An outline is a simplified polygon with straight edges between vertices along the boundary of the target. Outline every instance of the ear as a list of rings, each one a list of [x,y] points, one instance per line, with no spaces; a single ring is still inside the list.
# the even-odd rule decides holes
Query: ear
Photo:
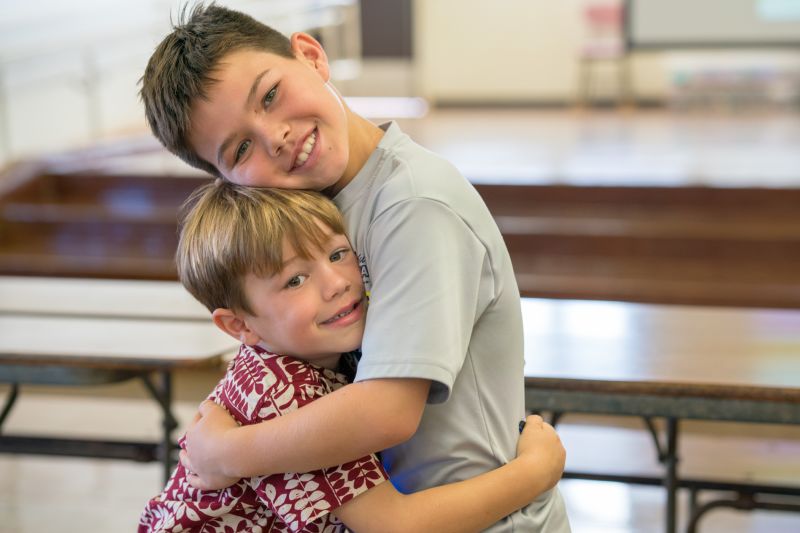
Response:
[[[223,308],[213,310],[212,319],[215,325],[224,332],[243,343],[249,345],[257,345],[261,340],[260,336],[250,328],[245,318],[229,309]]]
[[[298,32],[291,35],[290,40],[292,49],[297,59],[305,63],[319,73],[325,83],[330,80],[330,70],[327,56],[321,44],[308,33]]]

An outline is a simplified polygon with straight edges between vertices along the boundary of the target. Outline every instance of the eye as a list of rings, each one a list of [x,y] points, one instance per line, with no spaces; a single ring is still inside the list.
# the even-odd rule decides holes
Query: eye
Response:
[[[296,275],[289,279],[286,284],[286,288],[296,288],[300,286],[304,283],[308,276],[300,274],[301,275]]]
[[[238,147],[235,154],[234,159],[234,164],[238,163],[239,161],[246,152],[250,145],[251,141],[247,140],[242,142]]]
[[[330,255],[330,261],[333,262],[337,262],[342,261],[350,250],[346,248],[342,248],[342,249],[337,250]]]
[[[270,89],[265,95],[262,101],[263,107],[268,107],[272,102],[276,96],[278,86],[276,85]]]

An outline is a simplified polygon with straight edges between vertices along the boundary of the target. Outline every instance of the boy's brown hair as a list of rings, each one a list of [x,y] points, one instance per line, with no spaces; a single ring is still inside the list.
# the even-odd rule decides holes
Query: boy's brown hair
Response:
[[[345,234],[344,224],[341,214],[333,203],[319,193],[311,191],[244,187],[219,179],[194,191],[182,208],[180,236],[176,257],[179,278],[188,291],[211,311],[221,307],[254,315],[244,290],[244,278],[251,273],[261,277],[268,277],[279,273],[283,267],[283,245],[285,239],[302,259],[309,259],[312,253],[322,249],[332,233]]]
[[[199,4],[190,10],[186,3],[181,10],[178,22],[157,47],[150,58],[140,81],[141,85],[140,96],[144,104],[146,119],[153,133],[166,148],[192,166],[206,171],[216,176],[221,176],[215,165],[201,158],[191,146],[188,139],[191,126],[191,106],[198,98],[206,100],[209,87],[217,81],[213,76],[221,60],[230,53],[244,49],[254,49],[276,54],[283,57],[294,58],[289,39],[279,32],[245,14],[212,4],[207,5]]]

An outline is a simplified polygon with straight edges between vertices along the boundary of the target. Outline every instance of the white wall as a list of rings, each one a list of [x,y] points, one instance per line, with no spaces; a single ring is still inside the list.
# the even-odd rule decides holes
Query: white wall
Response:
[[[511,102],[515,103],[568,102],[576,97],[579,79],[580,51],[589,36],[583,15],[585,7],[599,0],[414,0],[415,34],[414,48],[416,60],[415,86],[418,93],[435,102]],[[794,50],[649,51],[636,50],[630,57],[631,85],[637,99],[660,101],[670,97],[675,80],[699,70],[723,72],[751,73],[762,81],[765,75],[775,77],[776,90],[784,90],[781,85],[792,84],[796,93],[800,68],[800,51]],[[605,72],[598,70],[594,79],[606,89],[601,96],[615,96],[615,70],[609,65]],[[622,0],[603,0],[608,4]],[[727,13],[720,10],[719,17],[725,17]],[[670,9],[669,2],[660,3]]]
[[[176,20],[178,9],[186,0],[151,0],[147,1],[111,0],[0,0],[0,169],[8,162],[42,153],[84,146],[102,139],[137,132],[148,132],[138,94],[138,81],[153,50],[170,28],[170,19]],[[221,0],[221,4],[246,12],[286,33],[311,28],[325,27],[346,18],[359,44],[356,0]],[[349,54],[352,42],[342,38],[343,44],[330,52]],[[339,6],[356,5],[355,18],[351,10]]]
[[[132,131],[147,132],[136,86],[150,52],[169,29],[169,17],[182,0],[69,0],[0,0],[0,168],[9,160],[86,144]],[[363,63],[359,78],[336,80],[344,95],[422,95],[435,102],[508,103],[569,102],[575,98],[579,73],[579,52],[587,32],[581,17],[587,0],[414,0],[414,64],[402,61],[376,61]],[[636,53],[632,59],[632,85],[638,98],[657,99],[668,97],[676,71],[701,68],[716,61],[713,53],[698,54]],[[326,3],[319,0],[220,0],[224,5],[250,12],[267,8],[277,12]],[[758,67],[771,52],[760,52],[725,61],[734,68],[737,61]],[[303,20],[285,15],[277,26],[285,32],[301,29]],[[797,51],[783,63],[800,72]],[[605,87],[614,91],[613,74],[609,71]],[[275,17],[259,17],[275,25]]]
[[[517,102],[570,101],[576,93],[579,73],[579,53],[586,34],[581,11],[590,0],[495,0],[488,2],[473,0],[416,0],[414,6],[418,91],[434,101],[480,101],[495,100]],[[665,94],[665,76],[659,54],[644,54],[633,59],[633,84],[641,96],[655,98]]]

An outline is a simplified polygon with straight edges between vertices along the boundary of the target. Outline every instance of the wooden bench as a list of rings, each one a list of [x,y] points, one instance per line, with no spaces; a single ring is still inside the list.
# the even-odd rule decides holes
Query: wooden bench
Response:
[[[177,216],[179,207],[196,187],[210,180],[205,177],[187,177],[110,175],[82,173],[68,174],[42,173],[23,180],[0,197],[0,273],[8,275],[33,275],[128,279],[177,280],[173,257],[177,244]]]
[[[657,452],[664,467],[664,476],[570,472],[564,476],[664,486],[667,492],[666,531],[673,532],[676,526],[676,495],[679,488],[690,490],[692,506],[688,520],[691,532],[705,511],[721,506],[800,511],[800,481],[789,486],[761,485],[745,480],[734,482],[680,476],[677,463],[680,420],[734,421],[742,423],[800,425],[800,311],[677,306],[585,301],[524,299],[526,404],[529,410],[553,413],[556,419],[566,413],[643,417],[657,444]],[[707,490],[728,490],[738,494],[735,499],[698,503],[698,494]],[[769,497],[793,495],[794,503],[775,502]],[[800,462],[785,466],[796,471],[795,479],[800,480]],[[664,430],[657,430],[653,419],[664,419]],[[596,457],[597,464],[604,464],[605,457]]]
[[[476,186],[494,216],[510,250],[521,292],[525,296],[707,305],[796,308],[800,306],[800,189],[734,188],[686,186],[662,187],[566,186],[550,185],[480,185]]]
[[[172,373],[177,370],[217,365],[238,346],[238,342],[219,331],[210,321],[208,312],[175,282],[119,281],[12,277],[0,277],[0,382],[11,384],[11,390],[0,412],[0,427],[17,400],[22,386],[32,384],[84,386],[139,379],[163,412],[163,433],[159,443],[85,440],[0,434],[0,451],[11,453],[34,453],[127,459],[163,462],[165,479],[170,475],[173,464],[174,439],[172,433],[176,425],[171,409],[172,393],[171,389]]]
[[[800,189],[734,188],[692,186],[652,187],[631,186],[499,185],[478,184],[478,190],[494,216],[508,246],[523,296],[590,299],[659,303],[794,308],[800,305]],[[177,240],[176,219],[178,207],[194,188],[210,179],[204,176],[160,176],[79,171],[80,165],[73,163],[70,171],[33,167],[29,175],[17,178],[0,196],[0,274],[176,280],[173,257]]]

